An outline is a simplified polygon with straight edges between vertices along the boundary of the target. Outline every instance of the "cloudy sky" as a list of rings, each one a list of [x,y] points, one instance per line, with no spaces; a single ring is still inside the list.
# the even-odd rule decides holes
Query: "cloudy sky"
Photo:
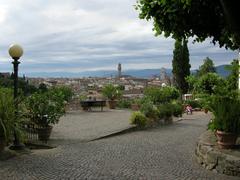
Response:
[[[24,49],[24,56],[21,58],[20,73],[30,74],[36,72],[79,72],[97,70],[105,70],[116,69],[118,63],[121,62],[124,69],[166,68],[170,68],[171,64],[174,39],[161,37],[155,37],[152,28],[152,24],[143,20],[138,19],[138,14],[133,6],[137,0],[49,0],[45,1],[41,0],[0,0],[0,72],[7,71],[11,71],[12,67],[8,53],[8,48],[10,44],[15,43],[21,44]],[[237,57],[237,52],[227,51],[211,44],[209,40],[202,43],[195,44],[189,43],[190,56],[192,68],[198,68],[204,58],[208,56],[213,59],[216,65],[229,63],[232,59]]]

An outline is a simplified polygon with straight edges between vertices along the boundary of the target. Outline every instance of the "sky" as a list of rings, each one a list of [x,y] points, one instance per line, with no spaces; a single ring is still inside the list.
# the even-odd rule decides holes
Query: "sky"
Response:
[[[166,38],[162,36],[155,37],[152,28],[152,22],[138,19],[138,13],[134,7],[136,0],[49,0],[45,1],[41,0],[0,0],[0,72],[8,72],[12,71],[11,59],[8,54],[8,49],[11,44],[15,43],[19,44],[23,47],[24,52],[19,69],[20,73],[30,75],[33,73],[50,72],[68,72],[75,73],[87,71],[104,70],[112,70],[117,68],[117,64],[121,63],[123,69],[155,69],[163,67],[167,68],[171,68],[171,64],[174,44],[174,40],[170,38]],[[210,38],[202,43],[195,43],[189,42],[190,62],[193,70],[197,68],[201,65],[204,58],[209,57],[214,60],[215,65],[228,64],[235,58],[237,58],[237,52],[218,47],[210,43]]]

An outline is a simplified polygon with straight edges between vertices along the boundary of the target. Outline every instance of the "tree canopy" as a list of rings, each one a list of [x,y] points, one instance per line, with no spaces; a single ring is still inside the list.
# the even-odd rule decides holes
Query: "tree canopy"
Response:
[[[235,60],[232,61],[230,66],[227,66],[226,69],[231,71],[230,75],[227,77],[227,81],[229,90],[234,90],[238,89],[238,85],[239,73],[239,61],[235,59]]]
[[[217,0],[138,0],[137,3],[136,8],[139,12],[140,19],[153,20],[153,28],[157,35],[163,34],[167,37],[171,36],[175,39],[186,39],[193,36],[195,42],[196,41],[200,42],[205,40],[206,38],[211,37],[214,44],[218,42],[220,47],[224,47],[233,49],[238,49],[240,45],[239,19],[237,17],[237,13],[238,3],[237,1]]]
[[[202,61],[205,62],[200,66],[198,72],[197,71],[197,76],[201,76],[206,74],[209,73],[216,73],[216,69],[215,69],[213,61],[208,57]]]

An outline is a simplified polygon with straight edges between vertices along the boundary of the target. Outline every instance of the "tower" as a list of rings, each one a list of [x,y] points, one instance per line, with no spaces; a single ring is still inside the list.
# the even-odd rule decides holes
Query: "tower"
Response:
[[[121,75],[122,66],[121,68],[121,63],[119,63],[118,66],[118,78],[120,78],[122,74]]]
[[[160,71],[160,78],[163,82],[165,80],[167,76],[166,71],[166,69],[165,68],[161,68]]]

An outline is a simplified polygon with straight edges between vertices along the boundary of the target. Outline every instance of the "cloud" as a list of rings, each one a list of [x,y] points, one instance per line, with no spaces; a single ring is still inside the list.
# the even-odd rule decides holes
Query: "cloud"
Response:
[[[36,0],[13,0],[1,2],[0,8],[0,22],[1,26],[0,33],[0,51],[0,71],[11,71],[12,67],[8,53],[8,48],[11,43],[16,42],[22,45],[24,49],[24,55],[21,59],[20,71],[27,74],[34,72],[55,72],[59,71],[72,72],[79,72],[93,70],[116,69],[118,62],[122,63],[125,69],[135,68],[133,69],[171,67],[172,53],[173,52],[174,40],[170,38],[164,38],[163,36],[155,37],[152,31],[152,23],[139,19],[136,11],[133,6],[137,2],[134,0],[77,0],[52,0],[48,1]],[[237,53],[213,46],[208,38],[207,42],[194,44],[189,41],[189,49],[191,56],[192,67],[196,68],[201,64],[203,59],[207,56],[215,60],[217,64],[229,63],[235,57],[237,57]]]

